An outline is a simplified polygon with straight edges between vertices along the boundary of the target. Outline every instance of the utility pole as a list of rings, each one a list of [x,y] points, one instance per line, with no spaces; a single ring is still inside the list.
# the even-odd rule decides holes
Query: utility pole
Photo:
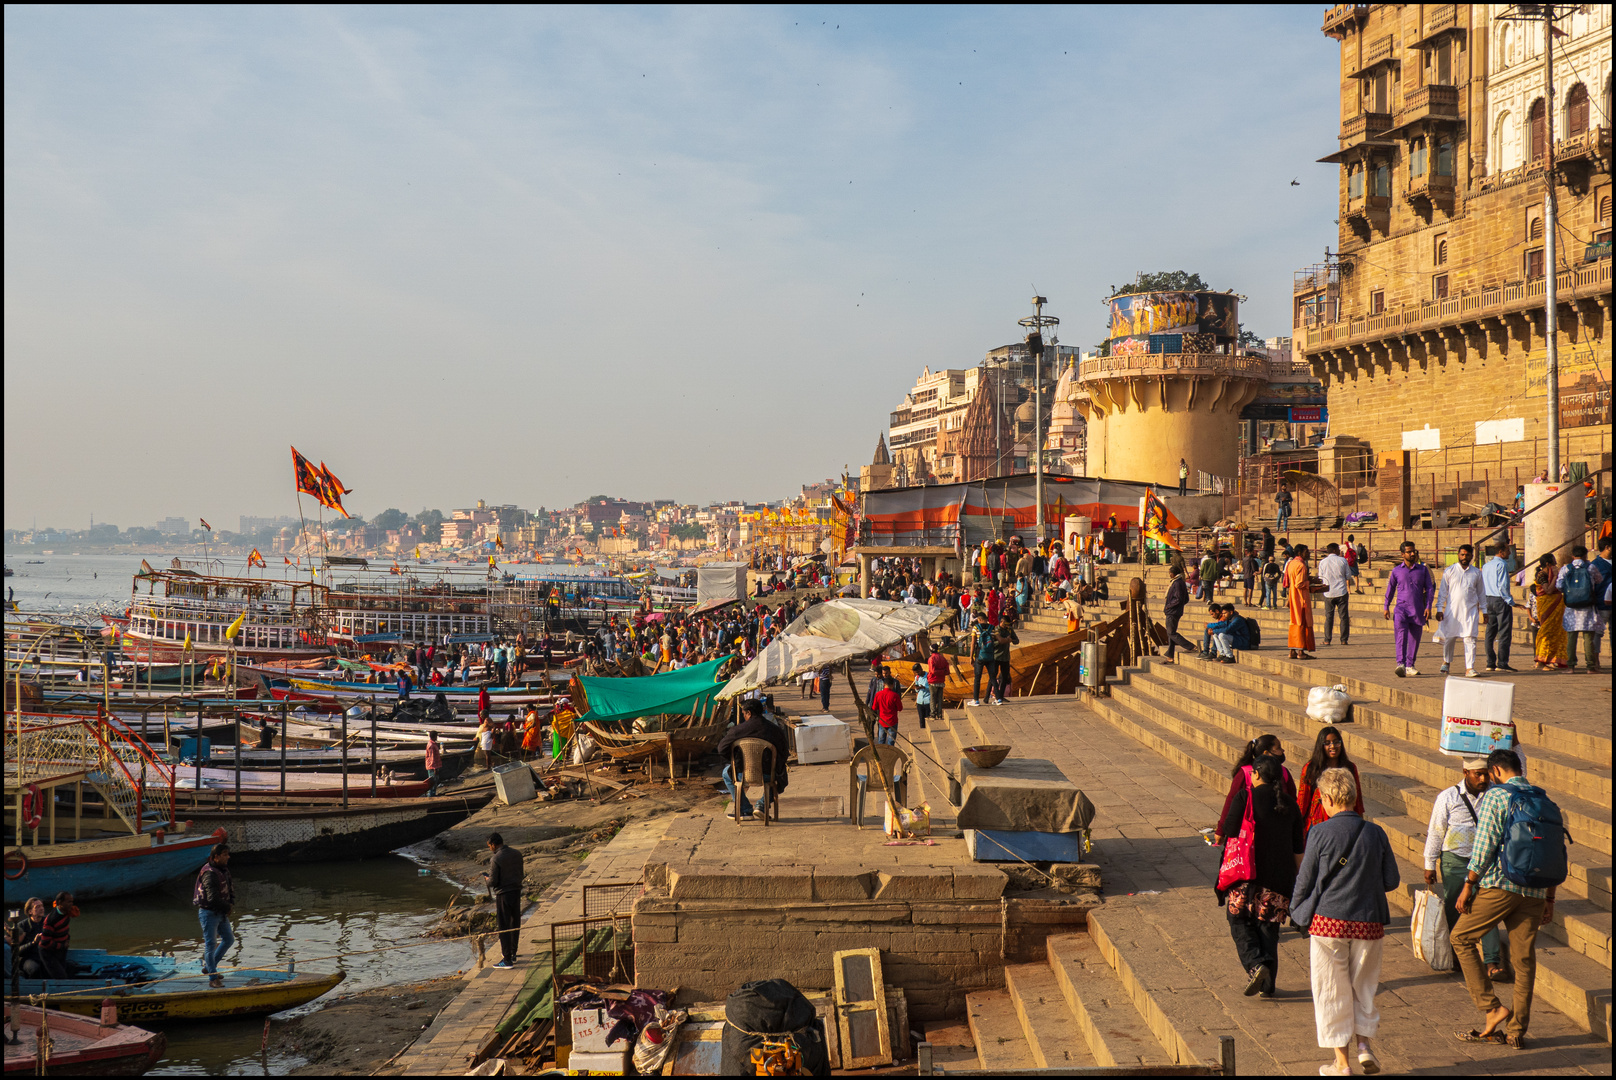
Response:
[[[1547,477],[1550,483],[1557,482],[1560,467],[1557,329],[1556,201],[1555,194],[1554,143],[1555,94],[1553,73],[1555,20],[1576,10],[1574,5],[1536,4],[1515,4],[1499,16],[1501,20],[1530,23],[1542,18],[1545,44],[1545,169],[1546,191],[1544,201],[1545,246],[1544,250],[1545,298],[1545,386],[1547,398],[1546,434],[1547,438]]]
[[[1051,330],[1048,346],[1052,351],[1059,342],[1052,332],[1059,324],[1059,318],[1042,315],[1042,308],[1048,302],[1045,297],[1035,295],[1032,299],[1034,315],[1018,320],[1018,324],[1027,330],[1026,345],[1035,365],[1034,386],[1034,434],[1032,450],[1035,460],[1034,466],[1036,511],[1035,524],[1035,544],[1042,544],[1045,537],[1045,510],[1043,490],[1042,378],[1043,356],[1045,351],[1044,330]]]

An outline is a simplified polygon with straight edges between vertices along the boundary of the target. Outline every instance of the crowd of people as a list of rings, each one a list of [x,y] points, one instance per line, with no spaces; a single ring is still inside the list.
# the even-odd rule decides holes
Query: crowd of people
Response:
[[[1248,996],[1272,997],[1278,982],[1280,936],[1288,924],[1307,937],[1318,1045],[1334,1055],[1320,1070],[1321,1075],[1350,1075],[1354,1058],[1365,1074],[1381,1069],[1373,1048],[1380,1020],[1377,1002],[1385,927],[1391,921],[1387,895],[1401,884],[1396,860],[1383,828],[1365,820],[1361,779],[1337,727],[1321,729],[1298,783],[1291,776],[1281,738],[1267,733],[1248,743],[1232,769],[1229,793],[1208,841],[1223,850],[1215,892],[1225,912]],[[1532,874],[1554,858],[1521,858],[1518,844],[1560,844],[1562,866],[1565,839],[1552,827],[1510,832],[1510,820],[1559,821],[1558,809],[1524,776],[1524,758],[1515,747],[1460,760],[1461,778],[1434,801],[1424,855],[1424,881],[1442,896],[1450,943],[1481,1023],[1454,1032],[1458,1040],[1526,1046],[1535,981],[1535,948],[1538,929],[1553,920],[1556,882]],[[1502,1006],[1493,989],[1493,982],[1513,976],[1513,1006]],[[1509,964],[1504,964],[1499,927],[1509,934]]]

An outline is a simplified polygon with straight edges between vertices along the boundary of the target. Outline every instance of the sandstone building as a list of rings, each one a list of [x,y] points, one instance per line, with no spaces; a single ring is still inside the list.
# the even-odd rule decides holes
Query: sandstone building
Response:
[[[1471,501],[1507,496],[1546,461],[1545,281],[1556,274],[1562,458],[1596,467],[1609,461],[1611,205],[1610,145],[1611,9],[1603,4],[1577,8],[1557,22],[1552,97],[1548,92],[1543,21],[1512,21],[1513,5],[1338,5],[1326,13],[1322,32],[1340,42],[1340,149],[1320,160],[1339,165],[1339,253],[1297,273],[1294,285],[1296,350],[1327,385],[1331,433],[1367,443],[1372,461],[1388,465],[1406,449],[1436,478],[1474,484]],[[1551,155],[1558,211],[1555,266],[1547,266],[1545,208]]]

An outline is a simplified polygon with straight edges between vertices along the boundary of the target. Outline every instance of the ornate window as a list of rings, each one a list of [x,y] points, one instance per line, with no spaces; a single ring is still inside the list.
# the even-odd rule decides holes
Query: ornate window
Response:
[[[1412,141],[1410,145],[1409,166],[1409,175],[1416,178],[1425,176],[1427,171],[1427,146],[1424,138],[1419,138]]]
[[[1435,175],[1443,177],[1452,177],[1454,173],[1454,145],[1452,139],[1444,138],[1437,141],[1436,154],[1436,164]]]
[[[1589,126],[1589,96],[1584,84],[1578,82],[1567,95],[1566,116],[1566,136],[1573,137],[1585,133]]]
[[[1535,163],[1544,159],[1547,153],[1547,117],[1545,103],[1541,97],[1533,102],[1529,114],[1530,136],[1530,160]]]

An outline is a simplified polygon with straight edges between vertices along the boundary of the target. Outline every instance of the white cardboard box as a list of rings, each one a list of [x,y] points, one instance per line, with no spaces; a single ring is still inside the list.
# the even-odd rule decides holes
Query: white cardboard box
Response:
[[[581,1053],[622,1053],[628,1044],[627,1040],[619,1040],[615,1052],[606,1040],[607,1034],[615,1024],[602,1007],[589,1009],[572,1009],[571,1020],[573,1059]]]
[[[625,1049],[606,1052],[579,1052],[575,1049],[570,1055],[566,1067],[569,1072],[611,1075],[623,1075],[627,1072],[629,1051]]]
[[[843,761],[851,757],[851,742],[850,725],[828,714],[821,714],[802,718],[794,729],[795,745],[798,763],[802,765]]]
[[[1447,755],[1484,757],[1494,748],[1512,749],[1517,741],[1512,712],[1515,685],[1511,682],[1492,680],[1485,681],[1451,677],[1445,680],[1442,723],[1439,738],[1439,751]]]

